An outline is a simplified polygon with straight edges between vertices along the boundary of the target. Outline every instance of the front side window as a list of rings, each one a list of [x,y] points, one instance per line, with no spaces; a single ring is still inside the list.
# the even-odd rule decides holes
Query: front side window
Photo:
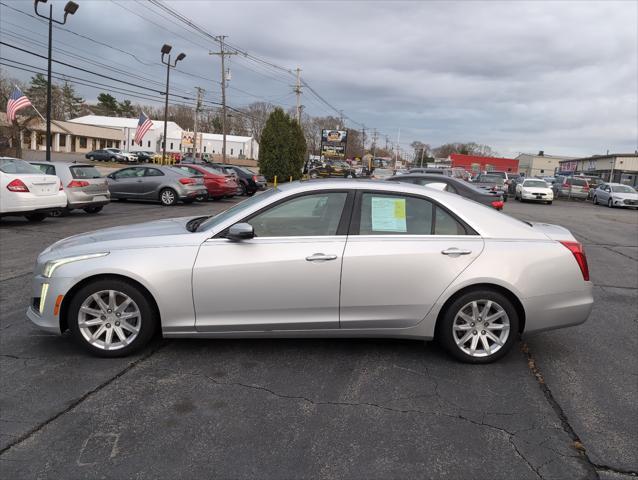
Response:
[[[252,217],[248,221],[254,228],[255,236],[260,237],[316,236],[329,236],[336,235],[343,211],[347,196],[347,192],[324,192],[296,197],[278,204]]]

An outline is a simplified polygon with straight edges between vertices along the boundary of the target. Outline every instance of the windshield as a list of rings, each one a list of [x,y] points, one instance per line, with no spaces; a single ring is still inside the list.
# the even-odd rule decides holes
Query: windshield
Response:
[[[42,174],[42,171],[23,160],[17,159],[8,158],[0,159],[0,169],[3,173],[14,174]]]
[[[258,203],[280,191],[276,189],[272,189],[251,197],[210,218],[204,222],[200,224],[196,231],[200,232],[211,229],[235,215],[257,203]]]
[[[86,165],[88,166],[74,166],[68,167],[74,179],[88,179],[101,178],[101,174],[99,172],[95,167]]]
[[[620,185],[615,186],[617,185],[611,187],[613,192],[620,193],[637,193],[635,189],[634,189],[630,186]]]
[[[523,183],[524,188],[525,187],[526,187],[548,188],[548,186],[546,182],[541,180],[528,180]]]

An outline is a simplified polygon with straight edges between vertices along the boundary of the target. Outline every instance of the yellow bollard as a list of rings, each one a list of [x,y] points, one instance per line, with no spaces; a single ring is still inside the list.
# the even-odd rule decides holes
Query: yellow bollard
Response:
[[[277,176],[274,176],[274,188],[277,188]]]

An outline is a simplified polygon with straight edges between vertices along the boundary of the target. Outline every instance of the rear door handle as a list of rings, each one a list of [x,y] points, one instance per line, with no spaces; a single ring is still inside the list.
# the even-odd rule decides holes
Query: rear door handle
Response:
[[[472,250],[460,249],[453,247],[441,251],[442,254],[452,256],[467,255],[472,253]]]
[[[337,259],[337,255],[329,255],[321,253],[316,253],[312,255],[307,257],[306,256],[306,260],[311,262],[316,261],[326,261],[335,260]]]

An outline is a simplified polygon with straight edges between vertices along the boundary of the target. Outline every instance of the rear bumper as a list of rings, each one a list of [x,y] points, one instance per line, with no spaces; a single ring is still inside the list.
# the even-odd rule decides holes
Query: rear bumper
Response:
[[[201,196],[208,196],[208,190],[203,185],[196,188],[187,187],[182,191],[178,194],[180,200],[186,199],[190,199],[195,198]]]
[[[593,307],[593,284],[585,281],[585,288],[578,291],[527,298],[522,301],[526,314],[525,333],[536,333],[548,330],[578,325],[584,323],[589,316]]]
[[[101,193],[86,193],[81,191],[71,192],[67,192],[68,202],[68,207],[77,209],[92,206],[101,206],[110,203],[110,192],[108,191]]]
[[[20,193],[23,197],[5,202],[1,206],[0,215],[22,215],[30,213],[37,213],[55,210],[63,208],[67,206],[67,196],[64,191],[60,191],[54,195],[42,196],[38,196],[28,193]]]

